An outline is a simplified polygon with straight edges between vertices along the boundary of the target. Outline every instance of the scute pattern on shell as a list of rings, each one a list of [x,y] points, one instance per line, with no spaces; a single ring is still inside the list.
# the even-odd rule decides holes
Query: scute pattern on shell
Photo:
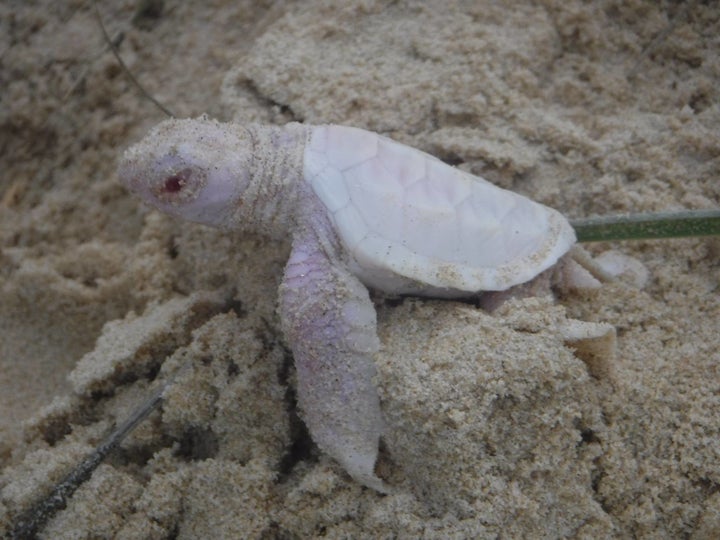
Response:
[[[503,290],[528,280],[555,263],[575,241],[574,232],[565,218],[556,211],[452,167],[429,155],[386,138],[360,129],[341,126],[321,126],[314,129],[305,154],[304,175],[328,210],[345,248],[357,264],[359,277],[374,287],[396,293],[394,286],[383,283],[382,272],[395,274],[439,288],[470,292],[482,290]],[[425,292],[406,289],[401,292]]]

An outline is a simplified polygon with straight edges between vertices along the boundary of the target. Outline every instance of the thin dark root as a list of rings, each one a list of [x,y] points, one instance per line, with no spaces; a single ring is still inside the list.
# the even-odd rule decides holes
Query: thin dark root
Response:
[[[93,0],[93,4],[96,17],[105,39],[112,52],[125,74],[141,93],[145,97],[149,100],[166,115],[172,118],[176,116],[173,113],[154,98],[151,94],[147,92],[134,76],[122,59],[118,52],[115,42],[111,40],[109,35],[105,27],[98,7],[97,0]]]
[[[38,532],[49,519],[59,510],[65,507],[67,502],[79,486],[89,479],[93,472],[111,451],[118,447],[129,433],[162,403],[162,395],[168,384],[163,384],[153,392],[151,396],[139,407],[135,410],[127,420],[113,431],[100,445],[56,485],[50,493],[35,504],[28,510],[19,516],[10,535],[12,539],[27,539],[36,538]]]

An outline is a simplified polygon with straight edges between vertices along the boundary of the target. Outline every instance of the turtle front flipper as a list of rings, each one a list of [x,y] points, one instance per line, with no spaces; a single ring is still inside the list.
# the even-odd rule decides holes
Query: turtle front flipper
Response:
[[[372,356],[379,348],[376,326],[376,314],[365,286],[342,266],[332,261],[309,233],[304,237],[295,238],[280,290],[279,308],[283,332],[294,354],[298,384],[298,401],[311,435],[320,448],[338,461],[354,479],[367,486],[386,493],[387,488],[374,472],[379,440],[383,427],[378,395],[372,381],[375,371]]]

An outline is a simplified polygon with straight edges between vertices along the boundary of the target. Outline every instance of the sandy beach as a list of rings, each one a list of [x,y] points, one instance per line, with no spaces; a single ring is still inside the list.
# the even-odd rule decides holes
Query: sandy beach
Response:
[[[10,535],[18,520],[160,385],[170,382],[161,407],[150,415],[38,531],[38,538],[720,538],[720,238],[587,244],[593,256],[613,249],[638,260],[649,274],[644,285],[625,275],[597,290],[511,300],[490,314],[469,302],[374,296],[382,349],[376,356],[376,382],[387,426],[376,471],[393,489],[387,496],[361,486],[312,443],[296,404],[294,361],[281,332],[275,303],[289,244],[177,221],[143,205],[116,181],[117,158],[166,116],[130,82],[107,45],[90,2],[36,2],[0,4],[0,535]],[[122,58],[144,89],[179,118],[206,114],[222,121],[351,125],[376,131],[575,217],[719,207],[720,199],[720,7],[713,2],[518,1],[507,7],[501,2],[278,1],[140,2],[101,0],[98,11]],[[617,349],[589,363],[561,331],[574,321],[609,324],[616,329]]]

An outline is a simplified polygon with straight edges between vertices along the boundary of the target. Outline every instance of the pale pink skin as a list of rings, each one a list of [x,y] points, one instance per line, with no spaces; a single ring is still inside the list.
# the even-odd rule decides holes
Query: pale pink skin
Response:
[[[249,230],[280,238],[292,235],[292,249],[280,290],[279,309],[283,333],[294,354],[297,371],[299,403],[312,436],[320,448],[341,463],[353,479],[384,493],[388,488],[374,473],[379,441],[384,426],[377,393],[372,381],[375,371],[372,358],[380,346],[376,331],[376,315],[366,287],[351,270],[357,265],[339,237],[330,213],[303,175],[304,150],[315,128],[294,123],[283,127],[227,124],[205,119],[164,121],[144,139],[124,153],[118,176],[129,189],[160,210],[176,217],[226,229]],[[432,290],[402,276],[388,275],[371,285],[389,292],[408,291],[408,282],[420,292]],[[537,274],[549,267],[574,241],[573,235],[553,258],[537,269]],[[446,296],[457,296],[459,291],[448,290]]]
[[[372,381],[374,370],[372,356],[379,348],[374,309],[365,286],[346,269],[343,252],[322,205],[302,180],[302,153],[310,128],[296,124],[283,128],[259,126],[244,127],[205,120],[169,120],[159,125],[142,141],[125,152],[119,168],[119,178],[129,189],[160,210],[176,217],[227,229],[253,230],[278,238],[292,234],[293,244],[280,292],[279,309],[283,332],[293,352],[297,371],[299,404],[313,439],[321,449],[339,461],[354,479],[383,493],[387,488],[373,472],[383,425],[378,396]]]

